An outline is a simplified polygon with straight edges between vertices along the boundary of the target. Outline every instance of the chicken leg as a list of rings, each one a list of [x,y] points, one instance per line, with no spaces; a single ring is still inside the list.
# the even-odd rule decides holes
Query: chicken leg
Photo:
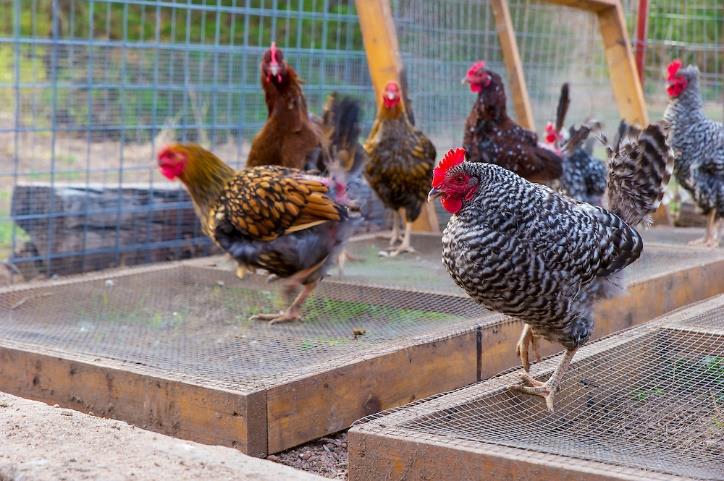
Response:
[[[576,348],[566,351],[558,366],[548,380],[544,382],[539,381],[533,378],[526,372],[521,373],[522,385],[518,384],[509,387],[511,389],[523,393],[543,397],[549,412],[554,412],[554,399],[563,376],[566,370],[570,364],[578,348]]]
[[[301,308],[304,303],[316,286],[318,282],[313,282],[308,284],[303,285],[303,289],[289,307],[284,311],[274,314],[258,314],[250,317],[249,321],[270,321],[269,325],[286,322],[301,321]]]
[[[711,248],[715,248],[719,246],[719,222],[717,219],[717,209],[711,209],[708,215],[708,219],[705,237],[689,242],[689,245],[702,245]]]
[[[389,248],[393,247],[401,240],[399,223],[400,225],[400,214],[396,211],[392,211],[392,229],[391,234],[381,234],[377,236],[377,238],[386,239],[390,240],[389,244]]]
[[[516,347],[516,354],[520,357],[523,368],[526,372],[529,372],[530,365],[529,358],[529,346],[531,347],[536,361],[540,362],[541,359],[539,343],[539,337],[534,334],[530,325],[524,324],[522,332]]]
[[[390,258],[396,256],[402,253],[413,253],[417,251],[411,246],[411,240],[412,222],[405,221],[405,231],[403,239],[400,245],[389,254]]]

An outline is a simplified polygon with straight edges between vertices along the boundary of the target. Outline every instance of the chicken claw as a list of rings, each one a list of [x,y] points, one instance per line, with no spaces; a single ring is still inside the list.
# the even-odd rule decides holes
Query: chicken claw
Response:
[[[577,349],[575,348],[566,351],[559,364],[548,380],[544,382],[533,379],[526,371],[520,374],[522,384],[516,384],[509,387],[509,389],[526,394],[540,396],[545,400],[548,411],[554,413],[554,404],[555,396],[558,391],[563,375],[570,364]]]
[[[530,365],[529,356],[529,344],[532,350],[536,363],[541,361],[539,338],[532,331],[531,327],[527,324],[525,324],[523,330],[516,346],[516,354],[520,357],[523,369],[527,372],[529,372]]]

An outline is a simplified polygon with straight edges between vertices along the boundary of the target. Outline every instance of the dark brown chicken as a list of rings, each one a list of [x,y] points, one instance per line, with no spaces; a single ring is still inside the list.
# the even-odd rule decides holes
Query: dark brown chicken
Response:
[[[508,117],[506,107],[506,97],[503,83],[499,75],[485,68],[485,63],[481,61],[472,65],[463,81],[470,84],[471,91],[479,95],[466,121],[463,142],[468,161],[475,162],[493,163],[513,172],[530,181],[537,182],[548,182],[559,178],[562,173],[562,160],[559,155],[539,143],[537,134],[521,127]]]
[[[252,316],[254,320],[268,320],[273,323],[299,320],[301,308],[306,299],[336,260],[353,229],[355,218],[347,211],[345,187],[329,179],[310,175],[299,170],[280,166],[261,166],[235,171],[212,153],[194,144],[174,144],[164,148],[158,155],[158,164],[163,175],[172,180],[177,178],[182,181],[189,192],[205,233],[237,261],[242,270],[263,270],[269,273],[271,279],[284,278],[288,280],[287,293],[291,294],[300,284],[303,289],[285,312]]]
[[[260,66],[261,72],[261,81],[268,110],[268,118],[262,129],[258,132],[253,141],[246,165],[250,167],[265,165],[277,165],[302,169],[308,168],[324,172],[329,158],[328,144],[324,140],[320,127],[310,119],[301,85],[301,80],[294,69],[284,59],[283,53],[273,42],[271,47],[265,52]]]
[[[394,256],[404,252],[415,252],[410,243],[410,239],[412,223],[419,215],[430,188],[436,153],[435,148],[430,140],[410,123],[402,104],[400,86],[395,82],[388,82],[383,95],[383,101],[364,147],[369,157],[365,173],[365,177],[385,206],[394,211],[393,230],[390,246],[392,249],[399,240],[399,221],[397,216],[400,211],[405,225],[405,234],[400,245],[393,249],[390,255]]]

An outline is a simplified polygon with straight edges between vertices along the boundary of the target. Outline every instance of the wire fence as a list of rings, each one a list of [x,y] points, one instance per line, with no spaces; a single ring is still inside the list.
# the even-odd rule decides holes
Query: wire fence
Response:
[[[267,117],[257,71],[261,54],[274,39],[305,80],[305,92],[311,112],[320,112],[326,96],[333,90],[362,100],[366,127],[372,121],[375,105],[353,0],[51,0],[0,0],[0,258],[26,278],[186,257],[210,252],[210,245],[199,230],[185,192],[157,175],[153,155],[162,139],[173,138],[207,144],[235,166],[243,165],[251,139]],[[475,97],[459,82],[472,60],[483,59],[494,69],[505,74],[493,16],[487,0],[391,0],[391,4],[417,123],[435,142],[440,152],[461,142],[463,124]],[[572,82],[572,103],[568,122],[580,122],[590,115],[613,127],[618,120],[595,16],[577,10],[526,0],[509,1],[538,130],[553,116],[561,82]],[[666,107],[661,73],[672,56],[701,65],[707,112],[721,120],[723,7],[718,0],[651,0],[646,62],[646,93],[653,119]],[[627,22],[633,34],[638,1],[626,0]]]

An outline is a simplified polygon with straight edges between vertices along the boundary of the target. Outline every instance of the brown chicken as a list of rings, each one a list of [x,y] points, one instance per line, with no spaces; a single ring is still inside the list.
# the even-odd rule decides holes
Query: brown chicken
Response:
[[[411,225],[419,215],[430,188],[436,153],[435,148],[430,140],[410,123],[403,104],[399,85],[395,82],[389,82],[383,93],[383,104],[378,113],[364,147],[369,157],[365,172],[365,176],[371,186],[386,207],[394,211],[393,230],[390,246],[392,250],[389,255],[394,256],[404,252],[415,252],[410,243]],[[405,235],[398,247],[394,247],[399,240],[399,226],[398,211],[405,223]]]
[[[277,165],[301,169],[311,169],[325,171],[329,156],[328,144],[324,140],[320,126],[315,124],[310,118],[301,85],[301,80],[296,72],[284,59],[283,53],[273,42],[271,47],[264,53],[260,67],[261,71],[261,83],[264,91],[268,114],[267,121],[253,140],[246,166],[251,167],[266,165]]]
[[[329,179],[311,175],[297,169],[278,166],[261,166],[235,171],[212,153],[194,144],[174,144],[164,148],[158,155],[158,164],[163,175],[171,180],[178,178],[188,190],[205,233],[218,245],[235,259],[242,271],[262,269],[270,274],[270,280],[285,278],[288,282],[286,292],[289,298],[299,285],[303,289],[285,312],[252,316],[252,320],[268,320],[274,323],[299,320],[303,303],[336,260],[353,229],[356,219],[346,206],[347,199],[344,186]]]
[[[559,178],[562,173],[562,159],[558,154],[538,143],[538,135],[521,127],[508,117],[506,107],[506,97],[503,83],[499,75],[485,68],[485,62],[479,61],[471,66],[462,82],[470,84],[471,91],[479,95],[466,121],[463,143],[467,154],[467,160],[473,162],[493,163],[513,172],[530,181],[537,182],[548,182]]]

